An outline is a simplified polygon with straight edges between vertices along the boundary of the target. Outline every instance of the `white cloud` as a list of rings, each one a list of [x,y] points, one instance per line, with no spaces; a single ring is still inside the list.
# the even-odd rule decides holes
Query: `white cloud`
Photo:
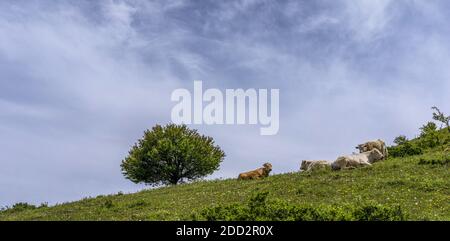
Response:
[[[373,40],[381,37],[386,32],[386,28],[389,23],[393,17],[393,13],[390,8],[393,2],[392,0],[378,0],[380,1],[365,0],[357,1],[345,0],[344,3],[345,9],[343,17],[347,20],[344,24],[348,24],[353,34],[356,41],[373,41]]]

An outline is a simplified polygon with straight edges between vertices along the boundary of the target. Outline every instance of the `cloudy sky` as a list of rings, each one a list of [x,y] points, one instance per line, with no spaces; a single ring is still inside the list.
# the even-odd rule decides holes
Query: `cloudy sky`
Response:
[[[413,138],[421,124],[431,119],[431,106],[437,105],[445,112],[450,112],[450,13],[450,2],[445,0],[360,0],[276,1],[254,0],[232,1],[173,1],[119,0],[89,1],[3,0],[0,6],[0,206],[21,202],[53,204],[101,194],[136,191],[144,187],[130,182],[122,176],[119,165],[132,145],[148,127],[170,122],[171,108],[175,105],[169,98],[175,88],[193,89],[193,80],[202,80],[205,88],[280,88],[280,130],[276,136],[261,136],[256,125],[191,125],[202,133],[213,137],[228,155],[218,171],[208,178],[234,178],[240,171],[255,168],[268,160],[274,165],[274,173],[297,171],[302,159],[335,159],[338,155],[352,153],[355,145],[365,140],[380,138],[391,144],[394,137],[402,133]]]

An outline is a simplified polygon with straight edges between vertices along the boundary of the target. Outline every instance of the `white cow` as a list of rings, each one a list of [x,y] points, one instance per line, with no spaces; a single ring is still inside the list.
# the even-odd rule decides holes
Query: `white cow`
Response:
[[[324,160],[303,160],[301,163],[300,171],[311,171],[324,168],[324,169],[329,168],[331,164],[328,161]]]
[[[373,150],[365,152],[358,154],[351,155],[338,157],[331,165],[331,166],[333,170],[348,169],[356,168],[360,167],[369,166],[373,163],[378,161],[384,158],[384,155],[377,149],[373,149]]]
[[[359,149],[360,153],[362,153],[370,151],[374,149],[376,149],[382,153],[383,157],[384,158],[382,159],[387,158],[388,154],[387,148],[385,143],[383,140],[379,139],[376,140],[368,141],[355,147],[357,149]]]

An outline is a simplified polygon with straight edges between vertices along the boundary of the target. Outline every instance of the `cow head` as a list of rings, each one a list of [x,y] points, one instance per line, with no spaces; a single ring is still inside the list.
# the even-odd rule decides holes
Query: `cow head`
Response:
[[[267,176],[271,171],[272,169],[272,165],[269,163],[265,163],[263,164],[264,170]]]
[[[375,162],[380,160],[384,158],[384,156],[378,149],[374,149],[370,151],[369,155],[369,159],[373,161],[371,162]]]
[[[303,160],[301,163],[301,165],[300,169],[303,170],[307,170],[308,168],[312,162],[307,160]]]
[[[334,161],[331,165],[331,169],[334,170],[339,170],[342,168],[336,163]]]
[[[355,147],[355,148],[359,150],[361,154],[362,153],[368,151],[368,147],[367,143],[363,143],[365,144],[360,144]]]

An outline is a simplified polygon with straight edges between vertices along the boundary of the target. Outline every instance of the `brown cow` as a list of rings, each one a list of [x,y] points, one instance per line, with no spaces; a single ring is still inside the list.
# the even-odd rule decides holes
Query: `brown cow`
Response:
[[[259,168],[255,170],[239,174],[238,179],[241,180],[259,179],[268,176],[272,169],[272,165],[269,163],[265,163],[262,168]]]

